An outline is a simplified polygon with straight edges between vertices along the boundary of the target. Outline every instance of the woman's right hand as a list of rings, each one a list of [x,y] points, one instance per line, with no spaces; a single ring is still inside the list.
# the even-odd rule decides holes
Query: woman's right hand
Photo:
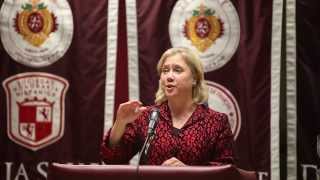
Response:
[[[121,124],[123,124],[125,127],[128,123],[132,123],[146,108],[147,107],[143,107],[141,102],[137,100],[133,100],[131,101],[130,101],[120,104],[118,109],[117,112],[116,119],[116,123]]]
[[[147,109],[146,107],[142,106],[142,104],[141,102],[136,100],[131,100],[133,101],[130,101],[120,104],[119,107],[117,111],[116,120],[111,130],[110,139],[110,144],[108,145],[112,146],[118,144],[121,138],[125,131],[126,125],[133,122],[143,111]]]

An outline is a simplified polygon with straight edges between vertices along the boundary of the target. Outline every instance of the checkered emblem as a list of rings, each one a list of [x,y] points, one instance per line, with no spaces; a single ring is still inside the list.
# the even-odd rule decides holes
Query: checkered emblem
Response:
[[[3,86],[6,92],[7,106],[7,129],[8,137],[14,142],[31,150],[35,151],[51,144],[59,140],[64,135],[64,112],[65,96],[69,85],[67,81],[61,77],[46,73],[32,72],[15,75],[6,79],[3,83]]]

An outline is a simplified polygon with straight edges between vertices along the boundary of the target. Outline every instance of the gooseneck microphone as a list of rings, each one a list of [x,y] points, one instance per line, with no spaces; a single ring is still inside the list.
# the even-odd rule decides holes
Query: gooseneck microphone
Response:
[[[139,167],[141,158],[142,156],[144,160],[145,159],[147,155],[149,148],[151,142],[155,135],[155,129],[157,125],[159,117],[160,112],[158,108],[153,108],[150,113],[149,118],[148,130],[147,131],[147,136],[144,143],[142,148],[140,152],[139,151],[138,162],[137,166]]]
[[[158,121],[159,113],[159,109],[157,108],[153,108],[151,112],[149,117],[148,132],[148,136],[154,135],[154,131],[157,125]]]

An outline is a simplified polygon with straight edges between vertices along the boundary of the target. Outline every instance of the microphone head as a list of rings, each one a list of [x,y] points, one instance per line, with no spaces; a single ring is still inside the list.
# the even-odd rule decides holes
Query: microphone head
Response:
[[[158,108],[153,108],[150,113],[149,118],[148,133],[149,134],[153,134],[159,118],[159,114],[160,112]]]

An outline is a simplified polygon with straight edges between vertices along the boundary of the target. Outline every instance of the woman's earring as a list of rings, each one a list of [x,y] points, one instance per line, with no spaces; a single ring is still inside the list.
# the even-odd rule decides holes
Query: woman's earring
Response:
[[[194,87],[196,85],[196,81],[193,81],[192,84]]]

